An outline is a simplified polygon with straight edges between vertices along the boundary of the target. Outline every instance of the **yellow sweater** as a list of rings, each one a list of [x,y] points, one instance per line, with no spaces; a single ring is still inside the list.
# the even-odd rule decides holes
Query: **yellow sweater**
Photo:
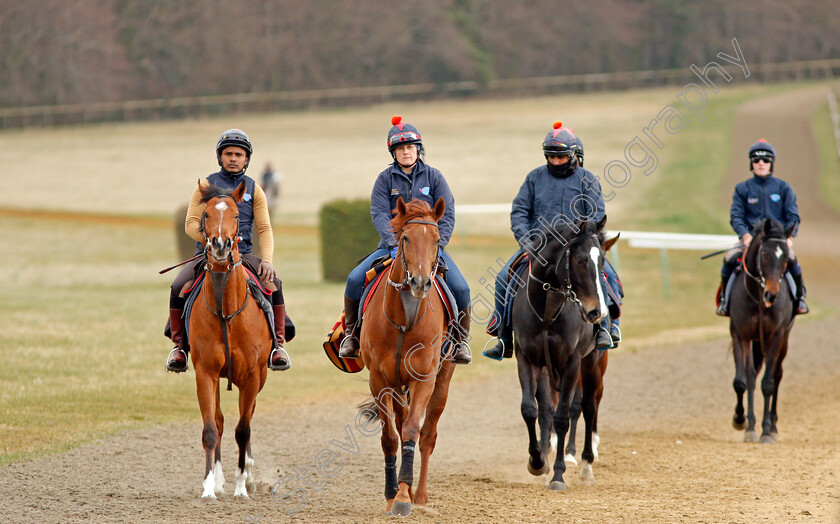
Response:
[[[255,183],[254,188],[253,210],[255,231],[260,243],[260,257],[262,261],[272,263],[273,252],[274,248],[273,236],[265,194],[261,187]],[[200,230],[201,218],[205,205],[201,203],[201,192],[198,185],[193,194],[188,207],[185,223],[186,234],[198,242],[203,242],[204,237]],[[203,178],[200,182],[201,187],[208,187],[209,182]]]

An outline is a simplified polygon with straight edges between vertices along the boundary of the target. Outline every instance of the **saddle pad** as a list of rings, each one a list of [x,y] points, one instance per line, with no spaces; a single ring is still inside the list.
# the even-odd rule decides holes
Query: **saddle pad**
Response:
[[[335,367],[346,373],[356,373],[362,370],[364,367],[361,359],[344,359],[339,356],[339,350],[342,339],[343,340],[346,328],[344,322],[344,314],[343,312],[333,327],[327,334],[325,341],[323,343],[323,347],[326,354]]]

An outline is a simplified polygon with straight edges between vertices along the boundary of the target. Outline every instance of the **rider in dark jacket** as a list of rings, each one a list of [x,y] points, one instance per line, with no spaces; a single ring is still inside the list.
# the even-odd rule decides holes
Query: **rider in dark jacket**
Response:
[[[597,222],[605,216],[605,207],[598,178],[578,164],[580,154],[577,137],[558,120],[543,141],[543,152],[546,158],[546,164],[538,167],[528,174],[512,204],[511,219],[511,228],[520,248],[496,276],[495,289],[495,311],[487,331],[499,337],[495,346],[484,351],[484,356],[500,361],[512,344],[511,328],[503,322],[503,310],[506,297],[507,277],[511,265],[524,251],[531,240],[549,225],[561,220],[567,223],[572,223],[581,218]],[[609,319],[605,318],[596,333],[596,349],[606,349],[614,345],[609,332]],[[602,285],[606,290],[606,283],[602,280]]]
[[[377,176],[371,196],[371,213],[373,224],[381,239],[377,249],[349,274],[345,291],[345,317],[346,335],[340,347],[339,356],[343,358],[360,358],[358,311],[366,274],[374,260],[390,253],[392,258],[397,254],[397,239],[390,224],[399,197],[406,202],[420,198],[433,208],[439,197],[443,198],[445,205],[444,216],[439,220],[440,248],[439,255],[448,269],[445,279],[454,296],[457,305],[461,336],[455,346],[453,357],[455,363],[467,364],[471,362],[470,348],[467,342],[470,324],[470,292],[468,284],[445,249],[449,242],[455,226],[455,208],[453,196],[445,179],[440,171],[426,164],[420,157],[422,150],[422,138],[416,127],[403,121],[401,116],[393,116],[386,144],[394,162]]]
[[[271,298],[273,308],[277,346],[273,348],[269,358],[269,369],[282,371],[290,368],[290,359],[283,346],[285,341],[285,306],[281,283],[272,264],[273,246],[273,236],[264,192],[254,180],[245,174],[253,153],[251,142],[247,134],[240,129],[229,129],[222,134],[216,143],[216,155],[221,170],[210,175],[199,184],[204,187],[211,184],[228,189],[236,189],[243,181],[247,184],[244,200],[238,204],[240,235],[238,246],[241,256],[257,270],[258,277],[272,293]],[[187,370],[187,357],[182,345],[184,325],[183,313],[185,304],[184,290],[192,283],[196,261],[185,264],[171,286],[170,307],[170,322],[171,338],[175,345],[168,355],[166,366],[167,371],[182,372]],[[187,211],[185,230],[188,235],[196,240],[197,254],[202,253],[204,236],[200,228],[204,204],[200,203],[201,195],[200,187],[196,186]],[[252,225],[260,239],[261,257],[252,254]]]
[[[753,177],[736,185],[730,210],[731,226],[741,240],[743,245],[732,249],[725,255],[721,273],[722,280],[718,307],[716,313],[721,316],[728,316],[728,305],[725,301],[725,293],[728,281],[746,248],[752,239],[751,233],[755,225],[767,218],[775,219],[783,225],[785,229],[793,228],[792,236],[796,236],[800,220],[795,193],[789,183],[773,176],[774,159],[776,155],[773,146],[762,138],[749,148],[750,169],[753,173]],[[802,279],[801,268],[795,256],[792,246],[792,239],[788,238],[790,257],[788,268],[796,284],[797,294],[796,314],[808,313],[808,307],[804,300],[805,296],[805,288]]]

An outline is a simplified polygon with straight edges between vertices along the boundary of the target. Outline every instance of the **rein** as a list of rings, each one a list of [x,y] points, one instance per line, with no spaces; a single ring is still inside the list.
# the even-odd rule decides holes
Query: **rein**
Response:
[[[238,267],[242,265],[242,258],[235,262],[233,258],[233,250],[229,253],[228,258],[229,262],[226,267],[226,271],[212,271],[210,267],[210,250],[211,242],[206,232],[205,223],[206,212],[202,214],[200,229],[205,239],[204,255],[207,261],[206,270],[209,274],[209,280],[214,292],[216,307],[215,311],[207,301],[206,293],[204,293],[204,303],[214,316],[220,318],[225,349],[225,362],[227,370],[227,390],[232,391],[232,370],[231,353],[228,332],[228,323],[243,311],[246,307],[250,290],[246,284],[246,293],[242,305],[233,313],[229,315],[223,315],[223,301],[227,282],[232,272]],[[239,235],[239,213],[236,213],[236,226],[237,238]],[[228,198],[235,201],[230,195],[218,195],[218,198]]]
[[[761,262],[764,244],[771,242],[782,242],[786,243],[787,239],[770,238],[772,239],[761,239],[756,258],[756,265],[758,269],[758,275],[751,274],[747,266],[747,255],[745,251],[742,261],[742,264],[745,274],[760,286],[759,294],[764,291],[766,283]],[[746,278],[744,280],[744,287],[749,297],[757,302],[758,310],[758,321],[759,343],[763,355],[765,351],[763,321],[765,308],[764,301],[762,296],[755,298],[749,288]],[[782,270],[780,280],[785,276]]]
[[[398,332],[395,365],[395,377],[397,390],[404,390],[401,381],[401,368],[402,350],[405,334],[413,329],[424,317],[426,313],[430,308],[428,300],[414,298],[410,293],[410,287],[409,280],[410,272],[408,268],[403,247],[403,235],[400,239],[400,258],[405,275],[401,282],[394,282],[390,278],[394,265],[391,265],[386,283],[394,288],[399,294],[406,318],[406,325],[398,326],[388,315],[385,309],[385,295],[382,301],[382,310],[385,318]],[[420,224],[438,227],[436,222],[421,220],[409,220],[405,224]],[[430,280],[434,281],[439,265],[439,259],[435,255],[435,262],[430,274]],[[422,314],[418,317],[420,302],[426,303]],[[408,313],[410,309],[414,309],[413,314]]]
[[[530,258],[529,262],[528,285],[529,289],[532,281],[539,283],[546,296],[546,308],[542,316],[533,304],[530,294],[526,291],[527,302],[534,315],[543,323],[542,336],[542,342],[544,357],[548,373],[555,385],[558,381],[551,363],[551,356],[549,346],[549,340],[548,327],[557,320],[568,302],[576,304],[582,320],[586,321],[583,305],[572,288],[570,274],[570,257],[569,253],[573,242],[569,242],[564,248],[556,264],[554,273],[557,274],[561,261],[565,260],[565,273],[559,287],[555,287],[533,275]],[[549,321],[544,315],[548,308],[549,293],[554,293],[561,296],[561,304],[557,311]]]

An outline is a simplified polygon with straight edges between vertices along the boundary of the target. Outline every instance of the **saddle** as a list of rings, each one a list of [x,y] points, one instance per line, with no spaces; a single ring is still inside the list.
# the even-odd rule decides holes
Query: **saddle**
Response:
[[[243,258],[243,268],[246,273],[246,280],[251,295],[255,300],[258,306],[263,312],[266,318],[272,338],[275,336],[273,310],[271,300],[271,291],[264,287],[256,275],[256,271],[247,260]],[[181,347],[185,352],[189,352],[189,322],[192,310],[203,284],[206,274],[206,262],[202,260],[195,267],[193,284],[187,291],[185,295],[185,303],[183,316],[184,320],[184,330]],[[295,326],[287,314],[285,318],[286,330],[286,342],[291,341],[295,336]],[[167,324],[165,335],[169,336],[169,325]],[[274,344],[278,342],[273,340]]]
[[[356,373],[363,369],[362,359],[346,359],[339,357],[339,349],[346,332],[346,326],[344,322],[344,311],[333,327],[327,334],[323,346],[328,358],[337,368],[346,373]],[[457,331],[453,319],[457,319],[454,296],[445,281],[444,276],[448,270],[441,258],[434,282],[434,288],[442,299],[445,311],[445,321],[448,327],[448,332],[441,349],[441,357],[445,356]],[[374,292],[382,282],[392,262],[391,256],[387,255],[373,261],[371,268],[366,274],[365,286],[359,306],[357,329],[360,329],[366,311]]]

